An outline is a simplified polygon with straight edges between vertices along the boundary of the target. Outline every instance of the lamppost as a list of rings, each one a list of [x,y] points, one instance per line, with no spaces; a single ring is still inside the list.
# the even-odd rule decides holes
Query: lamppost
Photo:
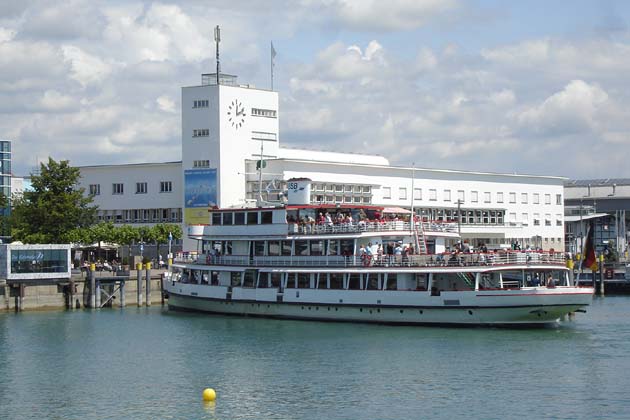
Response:
[[[465,203],[463,201],[463,200],[458,199],[456,203],[457,205],[457,209],[458,219],[457,217],[458,223],[458,234],[461,240],[461,204]]]

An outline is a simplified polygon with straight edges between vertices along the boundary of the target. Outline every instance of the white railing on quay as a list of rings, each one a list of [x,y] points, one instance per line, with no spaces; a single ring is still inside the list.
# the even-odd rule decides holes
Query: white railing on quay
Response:
[[[385,255],[379,256],[357,255],[341,256],[337,255],[325,256],[260,256],[232,255],[216,256],[203,254],[199,255],[186,255],[178,254],[174,262],[205,265],[242,266],[253,267],[394,267],[462,267],[485,266],[518,265],[566,265],[565,253],[523,252],[505,251],[507,252],[477,253],[452,253],[424,255]]]

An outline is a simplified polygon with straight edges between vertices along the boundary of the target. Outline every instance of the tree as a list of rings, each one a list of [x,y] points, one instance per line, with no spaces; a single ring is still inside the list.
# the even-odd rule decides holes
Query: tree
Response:
[[[70,239],[70,232],[77,228],[85,228],[93,224],[96,220],[97,206],[91,206],[92,198],[84,195],[84,189],[78,187],[78,181],[80,177],[80,169],[71,167],[68,161],[56,161],[49,157],[48,164],[40,164],[40,174],[31,176],[32,191],[24,191],[23,196],[17,198],[14,204],[11,219],[13,238],[26,243],[67,243]]]
[[[119,244],[128,246],[128,256],[123,259],[123,264],[130,264],[131,254],[131,245],[136,241],[140,240],[140,234],[138,229],[130,225],[122,225],[115,230],[114,240],[112,241]]]
[[[167,244],[169,240],[169,235],[171,235],[173,240],[181,239],[182,235],[182,230],[180,225],[174,224],[158,224],[152,227],[153,232],[152,236],[155,241],[157,250],[156,250],[158,257],[160,254],[160,244]]]

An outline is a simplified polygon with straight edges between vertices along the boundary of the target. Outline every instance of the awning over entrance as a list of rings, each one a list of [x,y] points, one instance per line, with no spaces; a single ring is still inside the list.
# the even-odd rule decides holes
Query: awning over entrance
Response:
[[[411,214],[411,211],[400,207],[385,207],[382,212],[382,213],[387,214]]]

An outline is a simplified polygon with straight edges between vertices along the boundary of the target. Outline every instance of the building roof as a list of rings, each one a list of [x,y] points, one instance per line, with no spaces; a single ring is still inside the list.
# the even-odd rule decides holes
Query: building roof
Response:
[[[565,187],[582,187],[595,186],[630,185],[630,178],[609,178],[605,179],[596,179],[574,180],[569,180],[565,183]]]

